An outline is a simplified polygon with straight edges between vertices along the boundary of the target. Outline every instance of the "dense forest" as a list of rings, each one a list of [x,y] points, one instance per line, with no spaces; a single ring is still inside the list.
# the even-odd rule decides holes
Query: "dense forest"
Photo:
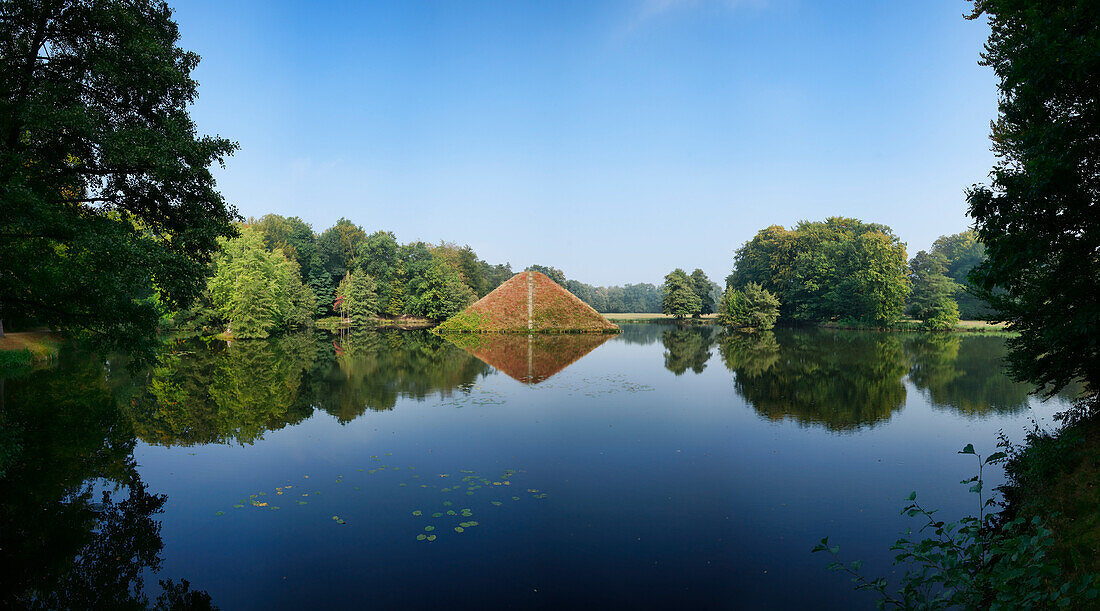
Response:
[[[892,326],[906,315],[918,318],[931,330],[950,330],[961,318],[978,318],[989,314],[988,306],[967,289],[967,274],[984,259],[984,250],[972,231],[938,238],[929,251],[920,251],[907,263],[905,246],[887,226],[833,216],[822,222],[802,222],[791,231],[775,225],[764,229],[737,250],[725,292],[702,271],[672,270],[660,285],[595,286],[567,278],[561,269],[539,264],[527,267],[550,277],[600,312],[662,312],[678,318],[715,314],[726,326],[766,330],[777,324],[837,322],[874,326]],[[271,214],[239,224],[237,237],[220,238],[203,293],[191,306],[168,317],[178,328],[201,333],[226,333],[236,338],[265,337],[277,331],[310,326],[315,320],[335,317],[361,328],[383,319],[414,317],[437,321],[447,319],[513,276],[511,264],[489,264],[470,247],[447,243],[399,243],[391,231],[369,233],[346,218],[318,234],[302,219]]]
[[[202,333],[226,333],[237,338],[265,338],[275,332],[309,326],[313,321],[335,316],[361,327],[381,318],[415,317],[437,321],[449,318],[514,275],[511,263],[491,264],[481,259],[471,247],[447,242],[432,244],[421,242],[399,243],[391,231],[369,233],[348,219],[340,219],[335,225],[318,234],[303,219],[271,214],[238,224],[236,237],[220,238],[202,294],[186,309],[166,313],[166,322],[184,330]],[[527,269],[543,272],[600,312],[661,312],[663,292],[653,284],[598,287],[567,279],[560,269],[535,264]],[[708,280],[708,290],[716,292],[719,288]]]
[[[921,320],[929,330],[947,330],[953,328],[960,318],[981,318],[991,313],[984,302],[973,294],[968,281],[969,272],[985,259],[984,249],[972,231],[938,238],[929,252],[921,251],[907,263],[905,246],[888,226],[842,217],[831,217],[821,222],[802,222],[790,231],[780,226],[771,226],[760,231],[736,252],[733,272],[726,279],[728,290],[762,290],[778,299],[779,319],[792,323],[836,322],[887,327],[897,323],[907,314]]]

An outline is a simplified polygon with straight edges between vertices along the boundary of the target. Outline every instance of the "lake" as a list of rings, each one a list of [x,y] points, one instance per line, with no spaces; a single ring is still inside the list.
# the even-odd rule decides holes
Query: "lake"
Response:
[[[977,334],[941,336],[818,330],[783,330],[761,336],[728,335],[718,327],[634,324],[616,336],[465,338],[457,346],[423,331],[334,335],[319,333],[245,342],[181,342],[168,347],[154,367],[131,371],[122,359],[105,360],[68,350],[54,368],[12,373],[0,383],[0,462],[8,470],[1,481],[0,546],[2,602],[37,600],[42,606],[124,608],[206,594],[221,609],[496,607],[771,608],[873,608],[873,599],[824,567],[830,558],[808,552],[826,534],[848,560],[863,560],[866,574],[893,577],[889,547],[915,521],[899,514],[910,491],[949,519],[977,510],[978,500],[957,482],[976,474],[975,458],[955,453],[969,442],[982,454],[995,452],[998,433],[1018,442],[1034,422],[1048,427],[1064,400],[1039,401],[1001,372],[1004,338]],[[988,470],[987,486],[1001,483],[1000,469]]]

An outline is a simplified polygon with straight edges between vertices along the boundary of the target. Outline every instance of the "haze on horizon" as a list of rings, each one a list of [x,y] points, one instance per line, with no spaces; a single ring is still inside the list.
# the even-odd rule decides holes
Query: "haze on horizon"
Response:
[[[976,63],[989,26],[961,18],[970,3],[957,1],[904,4],[866,1],[827,6],[805,0],[647,0],[532,4],[372,3],[214,2],[173,2],[184,46],[204,57],[194,76],[202,86],[192,114],[202,132],[239,140],[242,149],[217,174],[221,190],[245,217],[274,213],[303,218],[319,232],[345,216],[369,230],[392,230],[398,239],[468,243],[485,260],[519,269],[535,263],[562,268],[568,276],[594,285],[657,282],[673,267],[700,268],[719,283],[731,269],[733,251],[762,227],[841,215],[887,224],[908,244],[909,257],[941,236],[968,228],[963,189],[985,179],[993,163],[987,132],[997,109],[994,76]]]

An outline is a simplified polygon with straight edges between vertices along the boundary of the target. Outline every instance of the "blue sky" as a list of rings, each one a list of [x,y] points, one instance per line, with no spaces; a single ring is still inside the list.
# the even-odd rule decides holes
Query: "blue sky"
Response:
[[[300,216],[320,232],[344,215],[369,230],[393,230],[399,239],[468,243],[488,262],[510,262],[517,271],[533,262],[562,268],[572,278],[595,284],[658,283],[672,267],[701,268],[720,283],[731,267],[733,251],[762,227],[841,215],[889,224],[907,245],[910,256],[940,235],[966,230],[964,188],[985,180],[993,162],[987,134],[997,106],[993,74],[976,63],[989,26],[961,18],[970,5],[963,1],[657,0],[557,2],[322,2],[191,0],[174,3],[184,46],[204,57],[195,75],[201,95],[192,112],[201,132],[236,139],[242,148],[217,175],[222,192],[246,217],[270,212]]]

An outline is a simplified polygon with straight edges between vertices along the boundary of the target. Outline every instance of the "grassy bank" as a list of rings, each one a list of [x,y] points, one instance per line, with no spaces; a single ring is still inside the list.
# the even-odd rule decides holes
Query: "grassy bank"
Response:
[[[59,352],[60,340],[56,335],[45,331],[8,333],[0,339],[0,368],[29,365],[34,363],[47,362],[56,358]]]
[[[680,319],[661,313],[605,313],[601,314],[610,321],[617,324],[622,323],[693,323],[699,323],[712,324],[716,323],[717,315],[713,314],[704,315],[699,318],[688,318]]]
[[[704,315],[699,318],[690,318],[678,319],[662,313],[604,313],[607,319],[617,324],[626,323],[662,323],[717,324],[717,314]],[[888,329],[863,325],[840,323],[823,323],[817,326],[824,328],[871,330],[910,331],[921,331],[919,320],[905,319]],[[974,320],[960,321],[953,331],[963,333],[967,332],[986,333],[1010,333],[1005,330],[1005,324]]]

